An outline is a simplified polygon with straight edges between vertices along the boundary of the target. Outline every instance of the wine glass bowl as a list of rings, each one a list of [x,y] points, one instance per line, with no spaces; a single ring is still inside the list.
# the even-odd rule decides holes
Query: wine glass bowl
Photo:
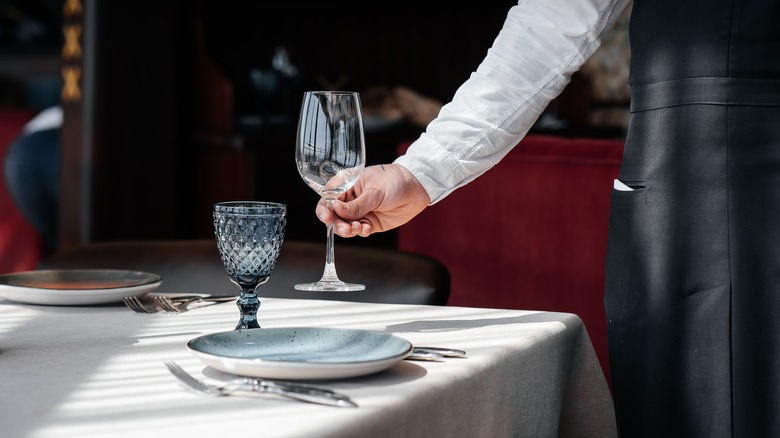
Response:
[[[257,293],[257,288],[268,280],[281,251],[286,223],[286,205],[277,203],[254,201],[231,201],[216,203],[213,207],[213,217],[217,246],[221,260],[231,281],[241,288],[241,294],[237,302],[240,312],[240,319],[235,329],[258,328],[257,315],[260,303]]]
[[[304,93],[297,130],[295,160],[300,175],[307,184],[324,199],[327,207],[332,210],[333,202],[348,190],[359,180],[365,166],[365,144],[361,101],[358,93],[346,91],[309,91]],[[336,272],[333,243],[334,239],[333,220],[327,226],[326,258],[323,276],[319,281],[294,285],[297,290],[318,291],[353,291],[366,289],[364,285],[344,282],[339,279]]]

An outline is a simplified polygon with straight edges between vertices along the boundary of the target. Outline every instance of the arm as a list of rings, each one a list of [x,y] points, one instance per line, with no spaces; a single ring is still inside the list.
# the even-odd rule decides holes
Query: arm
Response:
[[[426,206],[440,201],[453,191],[475,179],[496,164],[523,138],[546,107],[567,85],[572,75],[598,48],[600,34],[614,23],[629,0],[521,0],[510,11],[498,36],[479,67],[456,92],[452,101],[444,106],[438,116],[402,156],[396,159],[391,173],[383,175],[369,168],[344,201],[335,203],[336,233],[344,237],[365,236],[399,226],[420,213]],[[316,211],[321,220],[328,221],[331,213],[319,205]],[[427,204],[421,205],[427,197]]]

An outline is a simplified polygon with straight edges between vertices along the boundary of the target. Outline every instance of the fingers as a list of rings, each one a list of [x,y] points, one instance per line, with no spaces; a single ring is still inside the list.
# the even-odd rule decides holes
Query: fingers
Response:
[[[353,237],[358,236],[363,237],[367,237],[372,234],[372,226],[368,223],[362,223],[358,221],[353,221],[349,222],[340,219],[336,221],[334,232],[342,237]]]
[[[325,224],[327,224],[330,222],[333,215],[330,210],[326,205],[324,200],[322,198],[316,206],[315,213],[318,219]]]
[[[366,220],[350,220],[342,218],[339,214],[334,215],[326,205],[324,200],[321,200],[316,207],[315,213],[320,221],[327,225],[332,219],[334,222],[334,233],[342,237],[348,238],[357,236],[364,237],[370,236],[373,232],[373,228],[370,222]],[[334,201],[334,209],[343,210],[347,209],[342,201]],[[336,207],[337,204],[341,207]]]
[[[363,216],[360,211],[362,203],[363,204],[365,203],[361,201],[356,199],[348,202],[338,201],[334,202],[333,209],[336,215],[341,218],[348,220],[359,220]]]
[[[356,236],[367,237],[373,232],[373,228],[369,219],[356,214],[357,202],[350,202],[334,201],[333,208],[336,215],[335,226],[335,231],[339,236],[346,237],[352,237]]]

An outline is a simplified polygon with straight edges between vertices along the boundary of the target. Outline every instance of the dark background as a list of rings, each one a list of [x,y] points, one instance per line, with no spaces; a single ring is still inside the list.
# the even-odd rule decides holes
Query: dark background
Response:
[[[63,246],[106,240],[212,237],[211,204],[223,200],[254,199],[287,203],[288,211],[287,239],[324,241],[325,228],[313,215],[318,196],[299,178],[293,161],[294,131],[302,91],[336,87],[364,93],[378,86],[402,86],[445,104],[484,57],[515,1],[468,3],[402,1],[390,3],[306,2],[269,3],[230,0],[170,1],[140,3],[82,0],[83,12],[63,16],[64,0],[6,0],[0,3],[0,96],[2,105],[42,108],[58,101],[64,24],[82,26],[83,58],[75,60],[81,67],[82,100],[64,104],[62,197],[60,237]],[[399,144],[417,137],[423,128],[403,122],[366,132],[368,165],[393,161]],[[576,78],[555,104],[556,113],[569,119],[568,130],[561,135],[604,135],[597,131],[581,129],[581,114],[588,111],[587,89]],[[393,232],[364,239],[350,239],[343,244],[395,246]],[[283,49],[295,74],[285,74],[273,66],[274,54]]]

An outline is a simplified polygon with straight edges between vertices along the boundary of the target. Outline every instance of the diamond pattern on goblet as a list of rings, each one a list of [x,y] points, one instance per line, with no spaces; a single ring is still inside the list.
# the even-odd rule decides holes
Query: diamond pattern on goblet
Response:
[[[217,214],[216,228],[217,242],[220,255],[227,272],[231,278],[243,278],[252,277],[261,278],[268,277],[275,266],[281,249],[285,222],[284,217],[272,216],[248,217],[244,216],[234,217],[228,214]]]

